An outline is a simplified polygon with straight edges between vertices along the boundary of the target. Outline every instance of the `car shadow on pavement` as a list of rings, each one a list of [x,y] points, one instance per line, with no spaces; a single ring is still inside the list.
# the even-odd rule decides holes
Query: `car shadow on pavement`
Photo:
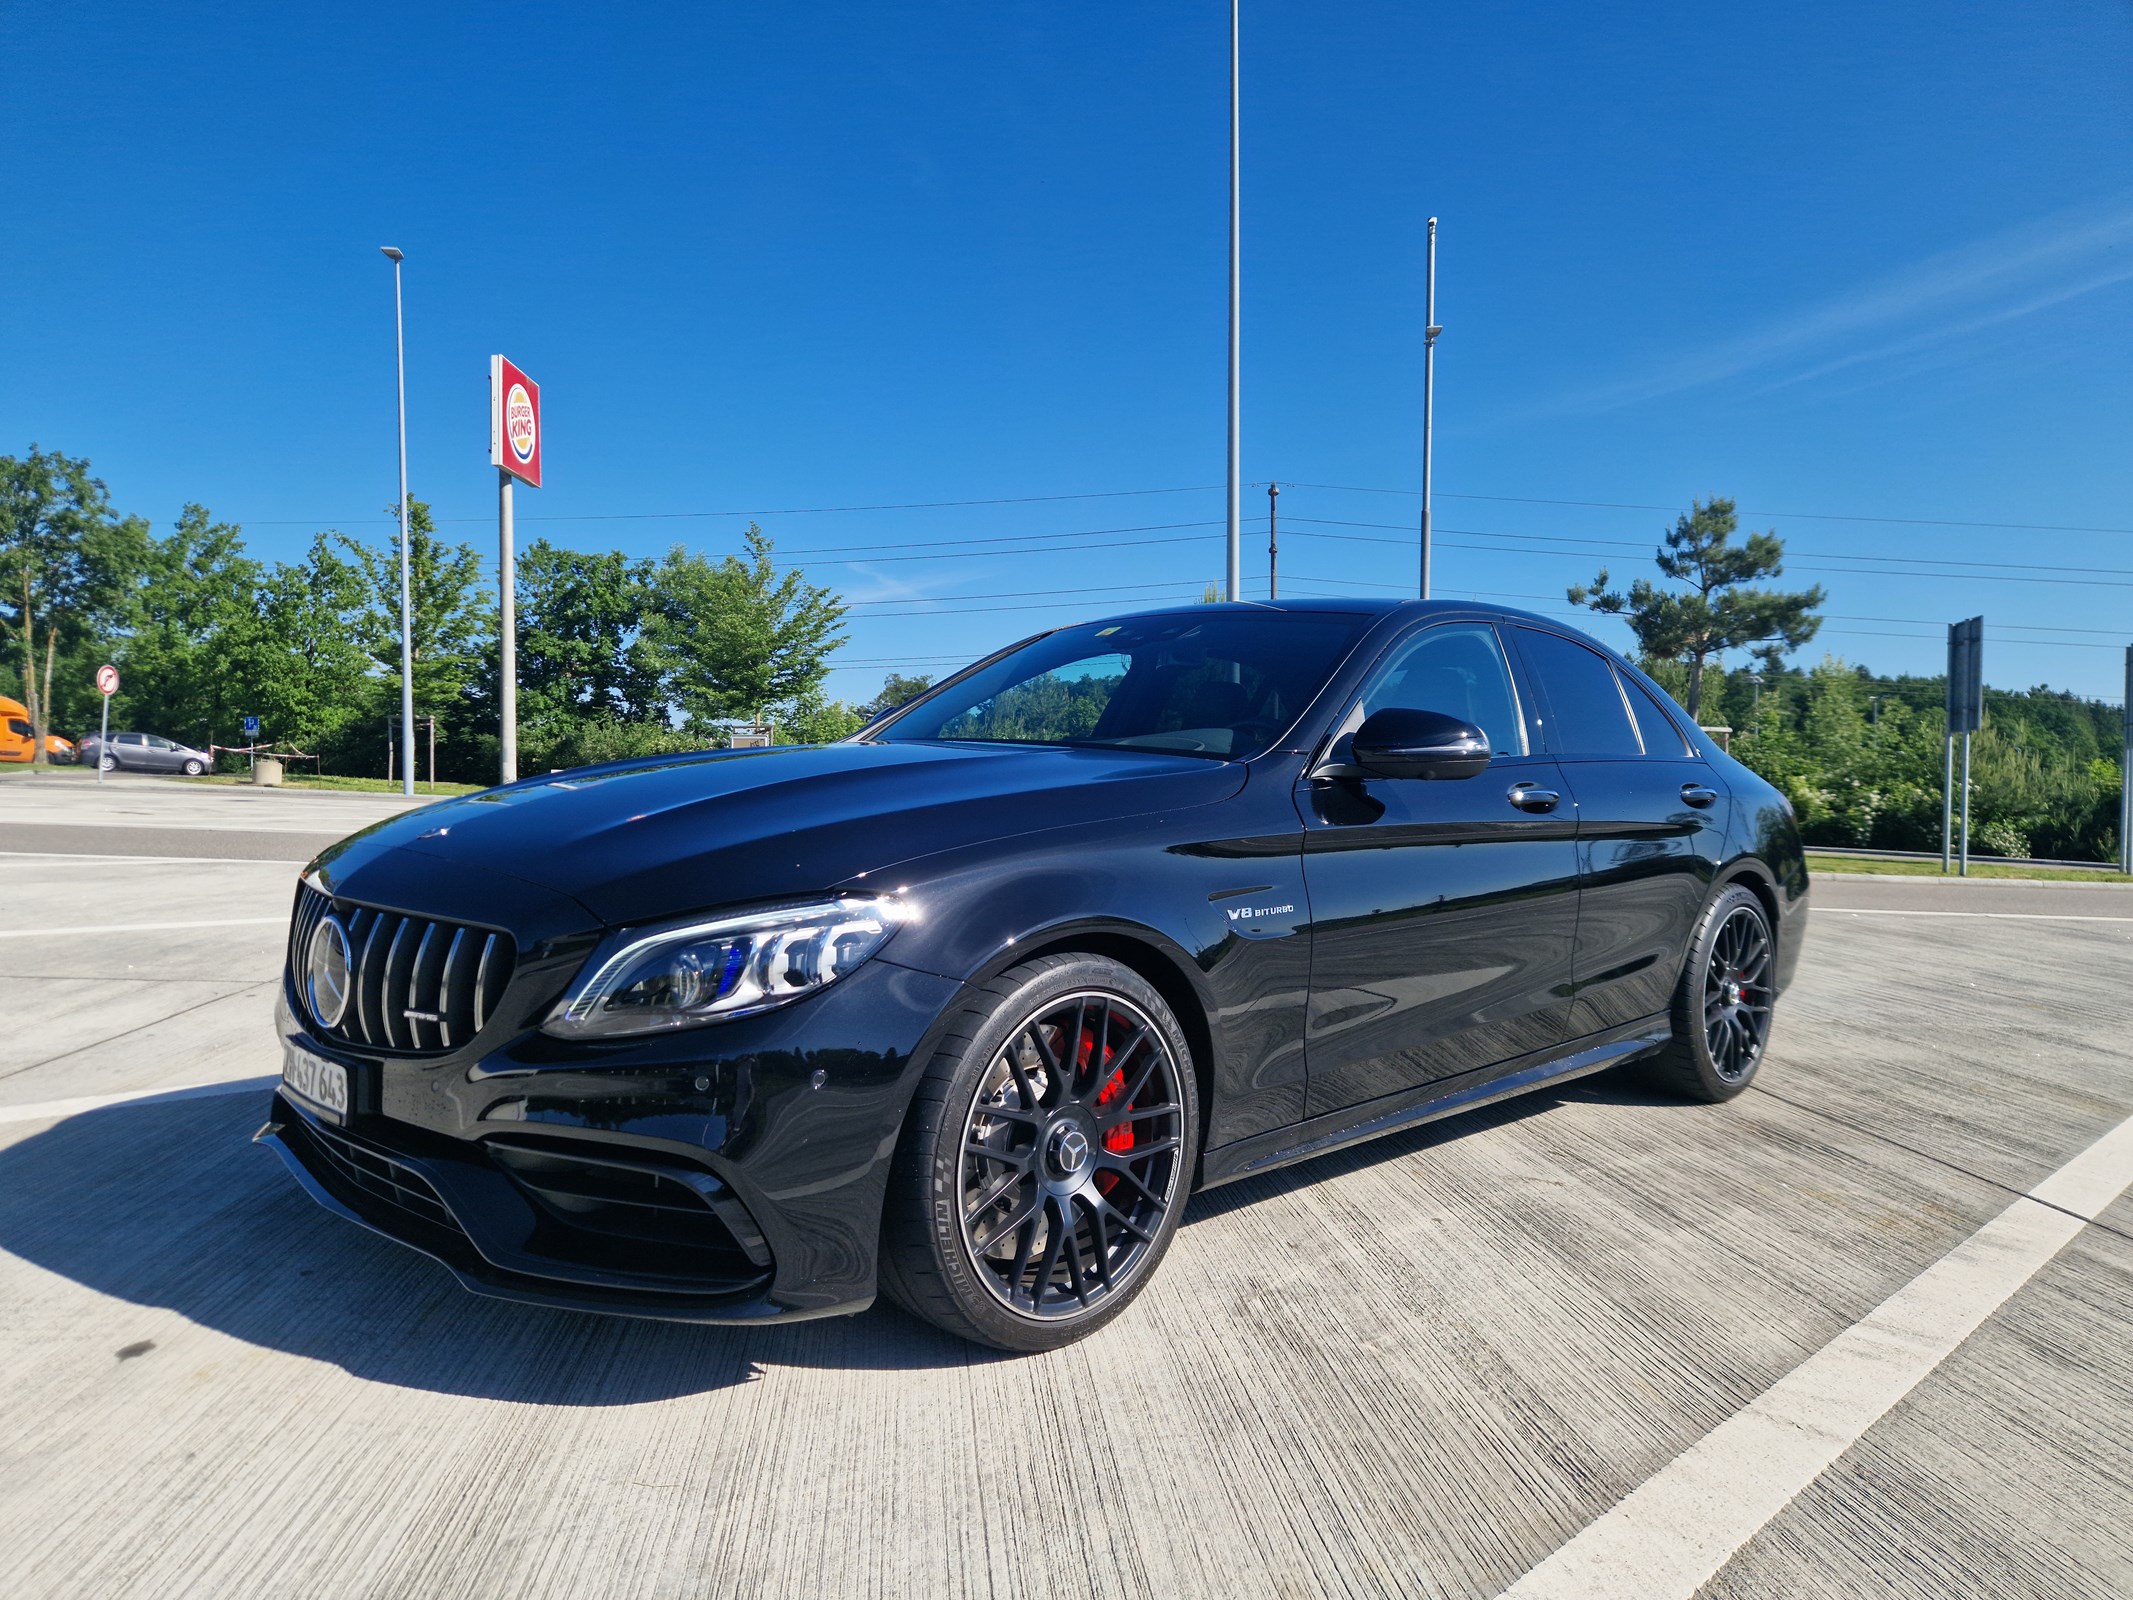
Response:
[[[126,1104],[85,1112],[0,1149],[0,1249],[123,1304],[98,1308],[114,1353],[142,1338],[125,1306],[160,1307],[250,1344],[336,1365],[358,1377],[419,1390],[547,1405],[624,1406],[747,1384],[770,1365],[895,1370],[979,1365],[1000,1358],[881,1305],[866,1315],[776,1326],[727,1328],[609,1317],[517,1305],[468,1293],[438,1264],[328,1214],[302,1194],[274,1154],[248,1142],[267,1111],[265,1095],[235,1094],[187,1101]]]
[[[1185,1224],[1222,1215],[1259,1201],[1405,1157],[1492,1128],[1511,1125],[1574,1101],[1638,1108],[1693,1110],[1693,1102],[1649,1088],[1629,1069],[1616,1069],[1577,1079],[1556,1088],[1538,1090],[1465,1113],[1333,1151],[1284,1168],[1242,1179],[1194,1197]]]

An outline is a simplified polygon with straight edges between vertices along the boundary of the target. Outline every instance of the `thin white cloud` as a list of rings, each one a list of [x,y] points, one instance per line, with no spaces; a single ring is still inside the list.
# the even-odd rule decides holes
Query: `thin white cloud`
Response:
[[[1762,388],[1802,382],[1860,364],[1913,354],[2133,278],[2133,197],[2120,196],[2107,203],[2028,223],[1934,255],[1741,335],[1676,357],[1651,371],[1563,398],[1551,411],[1613,409],[1751,376],[1763,379]],[[1892,333],[1897,335],[1858,349],[1860,341]]]

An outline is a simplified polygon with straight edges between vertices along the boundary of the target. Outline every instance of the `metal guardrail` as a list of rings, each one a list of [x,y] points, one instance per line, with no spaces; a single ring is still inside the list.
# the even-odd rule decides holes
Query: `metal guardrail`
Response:
[[[2116,873],[2119,869],[2115,862],[2031,858],[2011,858],[1983,854],[1973,849],[1971,857],[1972,864],[1987,863],[1999,865],[2079,869]],[[1864,859],[1940,861],[1940,852],[1858,849],[1807,845],[1806,850],[1817,855]]]

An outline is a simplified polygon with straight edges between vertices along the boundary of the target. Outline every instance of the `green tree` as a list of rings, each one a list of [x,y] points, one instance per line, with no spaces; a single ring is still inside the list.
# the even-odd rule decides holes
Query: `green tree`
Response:
[[[117,597],[129,553],[137,554],[146,533],[141,524],[113,512],[105,485],[91,474],[89,461],[41,451],[34,443],[25,458],[0,457],[0,640],[20,655],[24,703],[33,726],[35,759],[41,762],[51,721],[51,677],[60,645],[85,635]]]
[[[473,708],[485,645],[493,634],[492,598],[480,587],[481,560],[471,545],[446,543],[437,536],[428,503],[409,497],[410,607],[415,716],[437,718],[439,745],[467,744],[474,720]],[[380,548],[340,535],[337,542],[360,579],[365,603],[354,619],[355,638],[376,667],[372,677],[374,717],[398,716],[401,672],[400,582],[397,529]],[[464,768],[457,752],[447,751],[457,770]]]
[[[843,640],[844,607],[829,590],[809,584],[799,569],[777,572],[771,539],[752,523],[745,533],[746,557],[729,555],[716,562],[676,545],[650,575],[651,597],[643,625],[648,660],[661,675],[668,699],[695,730],[792,706],[820,690],[829,670],[828,656]]]
[[[1739,546],[1731,542],[1739,524],[1734,501],[1716,496],[1707,502],[1696,501],[1666,534],[1655,559],[1663,578],[1686,587],[1672,590],[1638,577],[1626,593],[1609,590],[1609,570],[1602,568],[1592,584],[1569,587],[1568,600],[1603,613],[1625,615],[1645,657],[1683,661],[1687,671],[1686,709],[1693,720],[1700,716],[1705,663],[1729,650],[1756,646],[1766,666],[1775,667],[1783,652],[1810,641],[1821,621],[1811,613],[1826,599],[1821,586],[1789,593],[1749,586],[1754,580],[1782,575],[1783,546],[1773,532],[1750,533]]]
[[[856,709],[868,720],[911,701],[931,687],[933,680],[931,675],[905,675],[892,672],[885,677],[881,691],[871,700]]]
[[[199,744],[235,738],[256,671],[261,565],[244,554],[240,529],[232,524],[213,522],[204,506],[187,504],[169,535],[151,541],[121,622],[124,632],[117,648],[128,718],[156,731]]]
[[[543,539],[534,541],[518,558],[516,593],[518,686],[521,722],[535,722],[554,717],[607,719],[617,721],[664,720],[664,696],[657,664],[642,631],[655,564],[617,552],[589,553],[560,548]]]

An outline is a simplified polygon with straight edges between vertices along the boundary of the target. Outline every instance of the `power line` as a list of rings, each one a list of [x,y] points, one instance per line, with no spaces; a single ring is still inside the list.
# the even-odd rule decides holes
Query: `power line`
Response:
[[[1225,486],[1185,486],[921,502],[858,505],[791,507],[773,509],[534,515],[516,517],[519,522],[590,522],[658,520],[703,520],[822,514],[861,513],[926,509],[947,509],[1075,501],[1214,491]],[[264,527],[285,526],[329,527],[344,522],[353,525],[378,518],[366,517],[263,520],[240,525]],[[433,518],[437,525],[492,522],[494,517]]]
[[[2010,531],[2040,531],[2132,535],[2133,528],[1879,516],[1874,515],[1740,510],[1738,514],[1747,517],[1967,528]],[[1434,491],[1443,498],[1505,503],[1603,509],[1629,509],[1679,513],[1683,509],[1677,505],[1611,502],[1498,495],[1456,494]],[[1419,498],[1420,490],[1296,482],[1294,487]]]
[[[1802,550],[1791,553],[1816,560],[1867,561],[1926,567],[1962,566],[1999,570],[2034,571],[2133,577],[2133,569],[1981,561],[1958,558],[1916,558]],[[1562,535],[1509,533],[1495,530],[1447,529],[1441,531],[1469,537],[1512,540],[1524,543],[1566,544],[1643,551],[1657,548],[1649,541],[1608,540],[1579,534]],[[1348,521],[1295,516],[1290,521],[1323,526],[1405,531],[1404,525]],[[1412,538],[1359,541],[1404,545],[1413,543]]]

